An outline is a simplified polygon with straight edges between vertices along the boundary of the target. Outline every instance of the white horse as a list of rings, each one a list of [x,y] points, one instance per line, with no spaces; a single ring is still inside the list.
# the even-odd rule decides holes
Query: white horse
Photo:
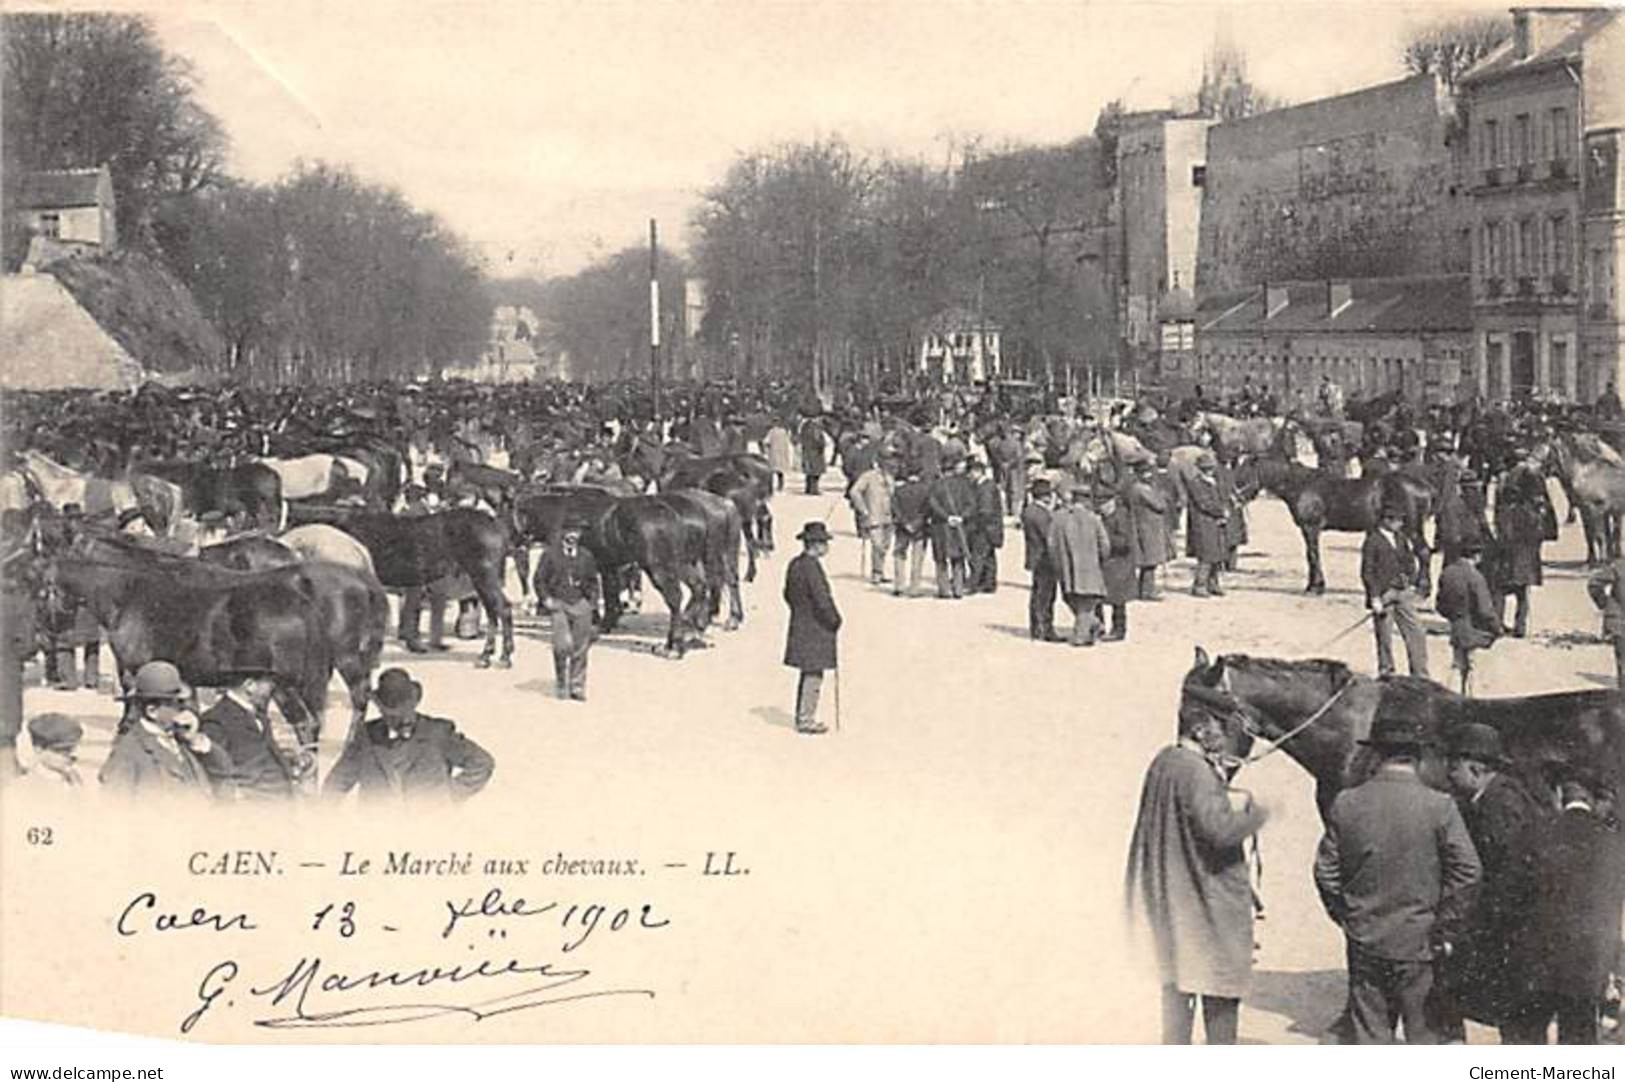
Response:
[[[306,562],[322,561],[348,567],[376,580],[375,567],[370,553],[360,541],[336,527],[324,524],[308,524],[293,528],[281,534],[276,540],[293,551]]]
[[[317,453],[289,459],[263,458],[258,460],[278,474],[282,485],[283,499],[302,499],[326,495],[340,485],[342,478],[350,474],[343,461],[331,454]]]

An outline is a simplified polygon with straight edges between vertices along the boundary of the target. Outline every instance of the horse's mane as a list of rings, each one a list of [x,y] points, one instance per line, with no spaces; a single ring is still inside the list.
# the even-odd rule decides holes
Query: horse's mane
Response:
[[[1347,664],[1341,661],[1323,658],[1291,659],[1259,657],[1243,654],[1223,654],[1218,660],[1222,667],[1239,667],[1258,672],[1275,678],[1300,676],[1309,673],[1320,676],[1337,685],[1351,678],[1353,674]]]

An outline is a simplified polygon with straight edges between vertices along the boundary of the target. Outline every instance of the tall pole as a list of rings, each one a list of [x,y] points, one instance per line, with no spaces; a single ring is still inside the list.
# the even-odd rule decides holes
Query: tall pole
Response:
[[[660,305],[658,275],[657,221],[652,217],[649,221],[650,326],[650,359],[652,382],[654,418],[658,426],[662,418],[660,374],[659,367],[660,323]]]

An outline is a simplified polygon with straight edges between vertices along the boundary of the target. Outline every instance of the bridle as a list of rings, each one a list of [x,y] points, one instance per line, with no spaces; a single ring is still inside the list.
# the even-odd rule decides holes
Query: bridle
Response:
[[[1307,719],[1278,737],[1271,737],[1261,730],[1253,719],[1254,710],[1242,704],[1242,709],[1237,712],[1242,729],[1251,739],[1268,743],[1269,747],[1260,753],[1240,758],[1237,769],[1256,763],[1281,750],[1287,741],[1300,734],[1322,719],[1355,682],[1351,677],[1345,680]],[[1220,685],[1227,695],[1241,703],[1234,694],[1230,681],[1230,672],[1227,666],[1222,675]]]

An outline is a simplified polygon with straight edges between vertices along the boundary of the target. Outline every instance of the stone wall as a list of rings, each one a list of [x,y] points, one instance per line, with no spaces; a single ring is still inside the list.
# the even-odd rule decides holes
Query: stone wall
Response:
[[[1268,280],[1367,277],[1465,272],[1470,250],[1452,147],[1448,143],[1454,109],[1447,93],[1431,76],[1421,76],[1210,127],[1197,268],[1198,293],[1228,290]]]

